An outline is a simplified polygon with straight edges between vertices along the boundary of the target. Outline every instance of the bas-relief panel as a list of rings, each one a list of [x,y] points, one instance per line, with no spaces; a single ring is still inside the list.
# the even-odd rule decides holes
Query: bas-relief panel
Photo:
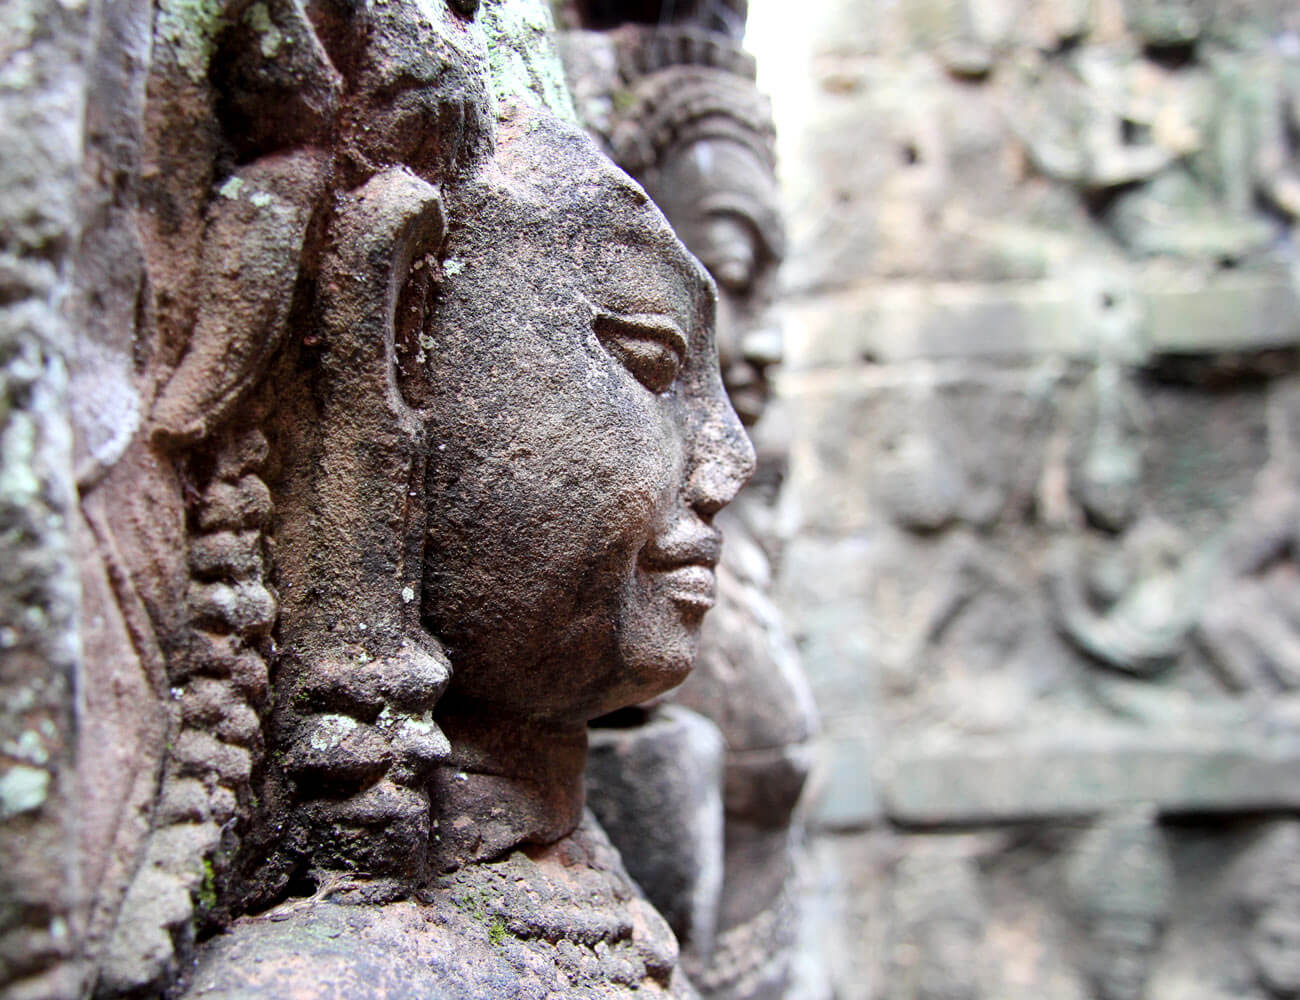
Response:
[[[790,470],[780,512],[791,532],[776,586],[826,724],[810,794],[818,864],[848,887],[826,893],[828,964],[844,996],[1288,996],[1280,971],[1300,953],[1286,902],[1258,907],[1243,896],[1248,840],[1298,807],[1296,709],[1295,391],[1300,320],[1294,275],[1295,23],[1290,11],[1218,3],[901,3],[870,17],[839,3],[833,30],[817,29],[806,66],[817,84],[806,114],[782,121],[782,170],[792,201],[788,357],[776,404],[789,423]],[[1123,879],[1126,845],[1155,879],[1146,911],[1103,889]],[[858,915],[876,928],[865,951],[834,915]],[[919,827],[957,830],[932,862]],[[865,916],[854,901],[882,882],[890,887]],[[879,845],[874,853],[849,846],[859,836]],[[1273,926],[1276,953],[1260,951]]]
[[[1096,370],[1046,372],[1036,383],[1003,374],[863,383],[828,404],[845,427],[869,429],[796,455],[793,493],[818,499],[781,582],[820,702],[831,716],[865,715],[887,749],[874,766],[901,817],[1015,815],[1019,767],[971,786],[966,771],[934,785],[938,759],[970,752],[1060,751],[1086,783],[1090,756],[1134,752],[1261,756],[1254,791],[1188,775],[1170,788],[1171,805],[1211,807],[1288,805],[1296,793],[1280,764],[1291,757],[1294,623],[1293,500],[1296,489],[1289,424],[1295,415],[1294,382],[1289,378],[1240,382],[1208,394],[1154,368],[1118,387],[1132,397],[1106,428],[1109,389]],[[1091,796],[1144,797],[1165,765],[1149,778],[1065,795],[1057,808],[1087,811]],[[840,566],[830,592],[818,585],[815,565],[833,538],[858,539],[855,558]],[[1027,792],[1018,808],[1051,813],[1051,795]]]
[[[1296,25],[1286,14],[1260,9],[1243,18],[1223,4],[992,2],[901,3],[869,19],[832,4],[841,19],[862,21],[874,40],[857,42],[849,29],[821,39],[811,59],[819,107],[793,128],[785,173],[792,203],[801,207],[793,222],[792,289],[823,290],[879,279],[1036,280],[1068,273],[1082,258],[1102,255],[1155,263],[1162,259],[1268,266],[1296,219]],[[864,126],[876,140],[866,147],[854,138]]]
[[[802,123],[785,172],[828,198],[824,237],[795,220],[792,373],[782,382],[793,450],[784,514],[797,528],[780,586],[827,715],[860,718],[874,745],[889,747],[873,768],[887,811],[912,817],[1068,809],[1166,792],[1171,808],[1288,805],[1296,795],[1283,763],[1294,755],[1288,693],[1293,687],[1290,506],[1297,487],[1292,443],[1294,350],[1300,327],[1293,275],[1294,25],[1265,9],[1239,24],[1212,3],[1134,2],[1086,4],[906,3],[874,20],[879,46],[822,45],[815,61],[827,105]],[[1044,738],[1064,755],[1046,793],[1016,795],[1035,769],[1018,763],[977,793],[937,763],[959,745],[998,758],[998,743],[1035,748]],[[815,565],[837,544],[861,546],[841,593],[823,593]],[[1028,271],[1000,252],[968,267],[963,255],[989,237],[1042,255]],[[1108,744],[1138,754],[1131,782],[1101,764]],[[832,267],[818,262],[840,239],[869,241]],[[854,138],[863,127],[887,140],[864,147]],[[1073,746],[1067,719],[1092,735]],[[1215,781],[1214,767],[1229,767],[1240,781]]]

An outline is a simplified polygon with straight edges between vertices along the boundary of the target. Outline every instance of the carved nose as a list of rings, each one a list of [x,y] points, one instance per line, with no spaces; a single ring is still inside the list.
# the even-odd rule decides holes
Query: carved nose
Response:
[[[733,500],[741,488],[754,473],[756,465],[756,454],[748,436],[730,403],[722,396],[697,438],[695,451],[696,461],[687,483],[687,501],[703,518],[710,518]]]

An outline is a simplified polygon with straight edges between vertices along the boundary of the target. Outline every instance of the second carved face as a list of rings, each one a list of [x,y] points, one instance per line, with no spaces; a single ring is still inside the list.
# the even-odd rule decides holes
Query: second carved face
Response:
[[[779,213],[777,190],[771,163],[743,142],[707,136],[676,147],[646,178],[647,189],[664,211],[688,248],[700,259],[719,283],[718,349],[724,377],[733,404],[746,426],[758,422],[769,397],[768,370],[782,360],[782,333],[772,313],[777,268],[783,252],[784,232]]]

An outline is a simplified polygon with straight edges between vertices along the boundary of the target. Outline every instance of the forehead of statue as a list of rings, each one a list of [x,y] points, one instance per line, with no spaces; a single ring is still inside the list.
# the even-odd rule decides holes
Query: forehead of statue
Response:
[[[765,254],[776,260],[783,259],[785,248],[784,226],[780,212],[780,198],[773,167],[747,145],[730,139],[706,139],[682,148],[679,155],[668,158],[648,177],[647,184],[651,194],[673,221],[688,228],[700,218],[722,214],[742,217],[752,226]]]
[[[566,273],[577,280],[598,310],[679,313],[686,319],[711,305],[715,291],[707,272],[687,250],[644,190],[595,146],[586,136],[550,116],[518,111],[501,129],[494,166],[480,198],[467,212],[483,223],[492,218],[493,226],[475,225],[478,232],[491,232],[493,241],[515,242],[518,259],[544,259],[546,272]]]

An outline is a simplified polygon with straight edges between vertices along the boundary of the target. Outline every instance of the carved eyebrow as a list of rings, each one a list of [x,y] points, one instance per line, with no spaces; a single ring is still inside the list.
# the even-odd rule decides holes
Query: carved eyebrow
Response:
[[[596,326],[614,326],[625,335],[629,333],[659,342],[677,352],[680,358],[686,359],[688,351],[688,342],[678,323],[664,313],[621,313],[606,311],[598,311],[595,318]]]

